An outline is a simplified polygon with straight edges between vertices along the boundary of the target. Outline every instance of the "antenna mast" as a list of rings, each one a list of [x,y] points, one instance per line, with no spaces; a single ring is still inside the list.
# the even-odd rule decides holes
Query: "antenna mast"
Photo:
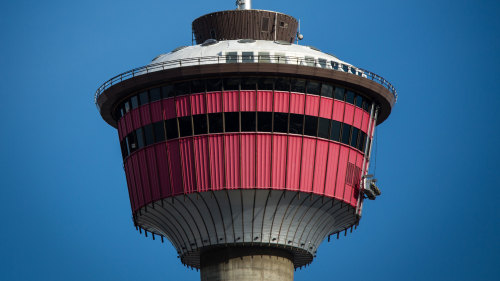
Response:
[[[237,10],[250,10],[251,8],[251,0],[236,0]]]

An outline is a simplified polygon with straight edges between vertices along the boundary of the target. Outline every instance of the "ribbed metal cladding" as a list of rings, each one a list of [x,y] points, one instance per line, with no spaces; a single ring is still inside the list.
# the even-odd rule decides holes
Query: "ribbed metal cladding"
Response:
[[[309,264],[315,255],[318,247],[328,234],[341,231],[353,225],[356,221],[355,208],[338,200],[329,197],[319,196],[308,193],[269,189],[225,190],[183,195],[168,198],[151,203],[139,210],[136,214],[136,223],[144,229],[150,232],[167,237],[175,247],[184,265],[200,268],[200,254],[204,251],[220,247],[234,246],[275,247],[285,249],[293,254],[293,261],[296,268]]]

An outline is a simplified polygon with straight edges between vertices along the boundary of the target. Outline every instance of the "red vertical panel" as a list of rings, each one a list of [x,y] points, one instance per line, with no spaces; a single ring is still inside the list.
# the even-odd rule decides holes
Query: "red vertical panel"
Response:
[[[158,175],[158,168],[156,162],[155,146],[150,146],[146,148],[145,148],[148,170],[148,174],[150,187],[152,194],[151,194],[153,201],[159,200],[161,198],[160,195],[160,189]]]
[[[276,91],[274,94],[274,111],[277,112],[288,112],[289,105],[289,101],[290,93],[288,92],[280,92]]]
[[[361,129],[363,132],[367,133],[368,129],[368,127],[370,115],[364,111],[363,110],[363,115]]]
[[[164,99],[161,101],[163,109],[162,110],[162,118],[166,120],[167,119],[171,119],[176,117],[176,113],[175,102],[173,98],[167,98],[169,99]]]
[[[224,105],[223,107],[225,112],[232,112],[239,111],[239,95],[238,97],[239,92],[237,91],[226,91],[224,92],[223,93]]]
[[[340,153],[338,167],[336,183],[335,197],[339,199],[343,199],[344,193],[345,181],[347,169],[347,165],[349,153],[349,148],[345,146],[341,145],[340,148]]]
[[[156,163],[159,177],[160,193],[162,198],[169,197],[172,195],[172,190],[170,176],[169,162],[167,154],[167,145],[164,143],[154,144],[154,152],[156,155],[157,159]]]
[[[211,186],[212,190],[218,190],[223,188],[224,184],[224,165],[223,136],[221,135],[213,135],[209,137],[210,164],[211,172],[210,171],[211,179]]]
[[[362,176],[361,171],[362,173],[362,166],[363,158],[363,154],[358,152],[357,154],[356,163],[356,167],[358,168],[358,172],[359,172],[357,177],[358,181],[356,182],[355,191],[353,194],[354,198],[354,203],[357,204],[357,201],[359,196],[360,184],[360,180]]]
[[[121,118],[117,121],[117,125],[119,138],[120,142],[124,137],[123,122],[123,118]]]
[[[302,145],[302,160],[300,174],[300,190],[304,192],[312,192],[313,176],[314,176],[315,144],[316,140],[308,137],[304,137]]]
[[[287,142],[287,136],[283,135],[272,135],[272,165],[271,163],[272,170],[271,183],[271,187],[279,189],[284,189],[285,187],[286,163],[286,156],[287,150],[286,152]]]
[[[193,142],[191,138],[185,138],[180,140],[179,139],[179,143],[182,161],[183,177],[184,191],[187,193],[191,193],[195,191],[195,173],[193,159]]]
[[[316,116],[318,115],[319,107],[320,96],[307,95],[306,96],[306,103],[305,114],[307,115]]]
[[[206,94],[207,96],[207,107],[208,113],[213,113],[222,112],[222,93],[220,92],[211,92]]]
[[[351,125],[353,124],[354,116],[354,112],[355,106],[350,104],[346,104],[345,107],[345,113],[344,120],[343,122],[348,124]]]
[[[291,93],[290,94],[290,113],[300,114],[304,114],[304,110],[305,94]]]
[[[224,145],[225,145],[225,165],[226,187],[229,188],[236,188],[240,187],[240,165],[239,136],[238,134],[228,134],[224,135],[225,141]]]
[[[240,94],[240,110],[243,111],[256,111],[256,91],[241,91]]]
[[[320,109],[319,116],[323,118],[331,119],[332,115],[333,103],[333,99],[329,98],[321,97],[321,102],[320,100],[321,105]]]
[[[125,171],[128,189],[129,191],[129,195],[131,202],[132,209],[134,212],[137,208],[138,203],[137,200],[135,185],[134,179],[131,170],[131,164],[130,157],[124,164]]]
[[[206,98],[204,93],[200,94],[194,94],[190,96],[191,102],[190,100],[191,106],[191,110],[193,115],[206,113]]]
[[[145,203],[144,199],[143,188],[140,174],[138,156],[137,158],[138,153],[136,153],[130,156],[132,161],[132,172],[135,182],[136,192],[138,200],[138,206],[139,208],[143,207]]]
[[[175,102],[176,106],[177,114],[178,117],[189,116],[190,114],[190,106],[191,108],[190,101],[190,96],[183,96],[175,98]]]
[[[207,137],[193,137],[194,151],[196,177],[196,181],[197,185],[196,188],[198,192],[202,192],[207,191],[210,185],[209,178],[210,169],[208,159],[208,141]]]
[[[354,124],[353,122],[354,127],[359,128],[357,129],[361,128],[362,119],[363,117],[363,112],[365,112],[361,109],[356,107],[355,109],[354,118]]]
[[[326,178],[325,187],[325,195],[332,197],[333,197],[335,192],[336,186],[337,171],[338,163],[338,159],[340,147],[340,145],[336,143],[329,143],[328,155],[327,164]]]
[[[271,142],[272,136],[269,134],[257,134],[257,148],[256,159],[257,163],[256,165],[257,173],[256,178],[257,184],[256,182],[256,187],[261,188],[267,188],[272,186],[270,181],[271,177],[270,172],[271,174]],[[279,136],[275,136],[276,138]]]
[[[141,127],[146,125],[152,123],[151,121],[150,110],[148,105],[143,106],[139,107],[139,109],[141,120]]]
[[[286,172],[287,177],[286,180],[286,190],[299,190],[299,186],[300,174],[301,163],[302,137],[293,136],[289,136],[288,139],[287,163]]]
[[[133,131],[132,118],[130,114],[126,114],[124,118],[125,122],[126,129],[125,131],[125,135],[127,135],[131,132]]]
[[[314,193],[323,195],[324,189],[325,178],[326,166],[328,154],[328,141],[317,139],[316,149],[315,166],[314,170],[313,191]]]
[[[344,111],[344,102],[335,100],[334,103],[333,116],[333,120],[335,120],[341,122],[343,121]]]
[[[152,196],[149,181],[148,171],[148,167],[146,157],[146,153],[144,149],[137,153],[141,182],[142,189],[143,189],[145,204],[151,203],[152,201]]]
[[[162,120],[163,120],[162,101],[156,101],[154,102],[149,104],[150,110],[151,110],[151,114],[152,122],[158,122]]]
[[[135,109],[131,111],[130,114],[132,116],[132,120],[133,128],[134,130],[141,127],[141,125],[140,114],[139,109]]]
[[[171,172],[173,196],[177,195],[184,194],[183,183],[183,176],[181,166],[181,158],[179,146],[179,140],[171,140],[167,142],[168,155],[170,160],[170,165],[169,167]]]
[[[255,142],[256,134],[241,134],[241,188],[251,188],[255,187]]]
[[[273,96],[273,92],[271,91],[258,91],[257,94],[257,111],[272,111]]]

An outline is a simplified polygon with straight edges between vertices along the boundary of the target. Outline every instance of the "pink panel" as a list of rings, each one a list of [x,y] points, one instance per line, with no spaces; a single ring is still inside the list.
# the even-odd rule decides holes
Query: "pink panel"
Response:
[[[190,114],[190,96],[183,96],[179,97],[176,97],[175,100],[176,108],[178,117],[189,116]]]
[[[255,185],[255,148],[255,144],[256,134],[241,134],[241,188],[253,188]]]
[[[218,190],[224,188],[224,160],[223,139],[223,135],[214,135],[209,137],[210,164],[211,170],[210,174],[211,176],[211,186],[212,190]]]
[[[348,124],[351,125],[353,124],[354,118],[354,112],[355,106],[350,104],[345,104],[345,111],[344,120],[343,122]]]
[[[368,113],[364,112],[363,111],[362,125],[361,130],[366,133],[368,130],[369,119],[370,117]]]
[[[150,106],[152,122],[158,122],[162,120],[164,120],[163,117],[162,103],[161,101],[157,101],[152,103],[148,106]]]
[[[222,112],[222,93],[220,92],[211,92],[206,94],[207,96],[207,112],[209,113],[213,113]]]
[[[124,136],[124,124],[123,120],[125,119],[121,118],[117,121],[117,125],[119,138],[120,141],[123,140]]]
[[[283,112],[288,113],[289,103],[290,92],[279,92],[275,91],[274,96],[274,111],[277,112]]]
[[[156,157],[155,148],[154,146],[150,146],[146,148],[145,148],[148,170],[149,183],[150,183],[152,195],[152,199],[155,201],[160,199],[161,198],[160,193],[160,188],[158,176],[158,169],[156,163]]]
[[[129,133],[133,131],[132,122],[132,118],[130,114],[126,114],[124,117],[126,129],[124,135],[128,135]]]
[[[148,169],[146,157],[146,154],[144,150],[142,150],[137,153],[141,182],[142,187],[144,195],[145,204],[152,203],[151,186],[149,182]]]
[[[170,163],[169,167],[171,172],[173,196],[181,194],[184,194],[183,183],[183,176],[181,166],[181,158],[179,146],[179,140],[172,140],[167,142],[167,146]]]
[[[272,170],[271,183],[271,187],[279,189],[285,189],[286,160],[286,156],[287,150],[286,152],[287,142],[287,136],[283,135],[273,135],[272,138],[272,165],[271,163]]]
[[[359,154],[356,150],[352,149],[349,149],[349,163],[353,164],[352,179],[352,184],[347,185],[351,189],[347,190],[346,188],[346,192],[345,197],[348,202],[350,202],[351,206],[356,204],[356,199],[354,198],[355,188],[357,186],[358,186],[357,180],[358,176],[356,175],[357,171],[356,167],[357,159]]]
[[[200,94],[195,94],[190,96],[191,100],[191,110],[193,115],[206,113],[206,98],[204,93]]]
[[[135,109],[131,111],[130,114],[132,116],[132,120],[133,128],[134,130],[141,127],[141,125],[140,114],[139,109]]]
[[[287,178],[286,179],[286,190],[299,190],[299,183],[301,172],[300,174],[301,163],[302,137],[293,136],[289,136],[288,139],[287,164],[286,171]]]
[[[125,171],[128,189],[129,191],[129,195],[131,203],[132,210],[135,211],[137,207],[137,201],[136,196],[135,185],[130,167],[131,165],[130,157],[124,164]]]
[[[337,171],[338,165],[338,161],[340,145],[336,143],[329,143],[328,153],[327,166],[326,176],[325,189],[325,195],[332,197],[333,197],[335,192],[336,186]]]
[[[344,102],[335,100],[334,103],[333,116],[333,120],[340,121],[338,122],[343,122],[344,111],[344,107],[345,103]]]
[[[152,123],[151,120],[150,110],[148,105],[143,106],[139,107],[139,109],[141,120],[141,127],[146,125]]]
[[[304,192],[312,192],[313,178],[314,172],[315,148],[316,140],[308,137],[304,137],[302,145],[302,154],[301,158],[302,160],[300,174],[300,190]]]
[[[240,94],[240,106],[241,111],[256,111],[256,91],[241,91]]]
[[[349,148],[345,146],[341,145],[340,148],[340,154],[339,156],[337,176],[336,183],[336,188],[334,196],[339,199],[343,199],[344,201],[345,181],[347,169],[347,165],[349,153]]]
[[[138,202],[138,203],[137,207],[141,208],[140,207],[144,206],[144,197],[142,185],[139,168],[139,165],[137,157],[137,153],[135,153],[131,155],[132,167],[131,171],[135,182],[136,191]]]
[[[225,154],[225,164],[226,188],[236,188],[240,187],[240,165],[239,136],[238,134],[228,134],[224,136]]]
[[[290,113],[300,114],[304,114],[304,110],[305,94],[291,93],[290,94]]]
[[[353,122],[354,127],[359,128],[357,129],[361,128],[362,119],[363,117],[363,112],[365,112],[361,109],[356,107],[355,109],[354,120],[354,124]]]
[[[257,134],[257,150],[256,159],[257,163],[256,167],[257,171],[257,176],[256,174],[257,182],[256,187],[261,188],[269,188],[271,185],[270,181],[271,177],[270,172],[271,174],[271,142],[272,136],[269,134]],[[275,136],[275,141],[279,136]],[[284,184],[284,177],[283,182]]]
[[[209,190],[210,185],[209,178],[210,168],[208,158],[208,137],[193,137],[194,146],[195,164],[197,188],[200,192]]]
[[[223,107],[225,112],[234,112],[239,111],[239,92],[237,91],[226,91],[224,92],[223,93],[224,103]]]
[[[160,102],[162,102],[163,109],[162,112],[162,116],[164,120],[171,119],[176,117],[176,112],[175,103],[173,98],[168,98],[170,99],[164,99]]]
[[[162,198],[169,197],[172,195],[172,191],[169,166],[169,160],[167,154],[167,145],[164,143],[154,144],[154,151],[156,155],[157,159],[156,163],[158,171],[159,178],[160,192]]]
[[[320,97],[318,96],[306,95],[305,114],[307,115],[318,116],[319,109],[319,105]]]
[[[333,100],[334,99],[322,97],[321,98],[320,104],[321,103],[319,116],[323,118],[331,119],[332,118]]]
[[[180,152],[181,150],[183,177],[183,187],[185,193],[191,193],[195,191],[195,174],[193,158],[194,157],[193,152],[193,142],[191,138],[185,138],[180,140],[179,139]]]
[[[313,191],[314,193],[323,195],[324,190],[325,178],[326,167],[328,154],[328,141],[317,139],[316,149],[315,166],[314,170]]]
[[[258,91],[257,94],[257,111],[268,111],[268,112],[272,111],[273,96],[273,92],[271,91]]]

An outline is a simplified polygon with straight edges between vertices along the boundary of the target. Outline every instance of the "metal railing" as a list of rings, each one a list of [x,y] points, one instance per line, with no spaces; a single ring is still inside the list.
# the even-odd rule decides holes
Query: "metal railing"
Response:
[[[248,55],[225,55],[221,56],[211,56],[190,58],[186,58],[147,65],[130,70],[115,76],[103,83],[97,90],[94,96],[94,101],[99,110],[97,101],[98,97],[106,90],[112,86],[125,80],[138,76],[154,72],[180,67],[213,64],[238,63],[276,63],[298,65],[322,68],[337,71],[349,73],[353,75],[357,75],[376,82],[388,89],[393,95],[396,102],[397,98],[397,94],[396,90],[391,83],[382,77],[370,71],[333,61],[329,61],[325,59],[308,57],[300,57],[276,55],[262,55],[258,56]]]

